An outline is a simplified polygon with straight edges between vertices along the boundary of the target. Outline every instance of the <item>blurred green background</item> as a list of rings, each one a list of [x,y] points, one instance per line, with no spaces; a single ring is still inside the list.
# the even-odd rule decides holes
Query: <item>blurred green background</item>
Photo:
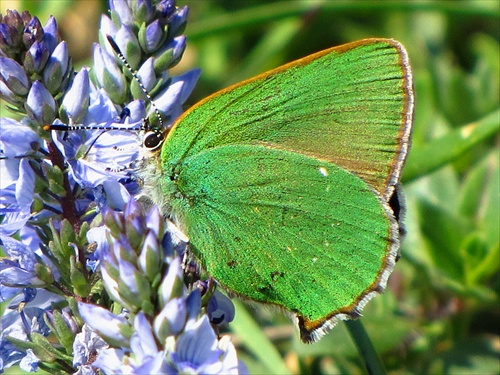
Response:
[[[364,311],[363,323],[389,372],[415,374],[500,374],[500,256],[499,239],[500,217],[499,129],[500,61],[500,4],[499,0],[469,1],[288,1],[178,0],[178,5],[190,5],[190,17],[187,28],[188,46],[182,61],[175,69],[173,75],[199,66],[203,73],[188,106],[221,88],[282,64],[332,46],[368,37],[385,37],[397,39],[407,47],[414,74],[416,97],[416,107],[412,148],[403,178],[408,210],[406,222],[408,233],[402,248],[402,257],[390,279],[387,293],[372,300]],[[364,372],[363,363],[342,323],[316,345],[300,344],[297,333],[287,318],[280,313],[261,306],[245,306],[237,303],[236,321],[230,325],[239,355],[252,373],[355,374]],[[2,13],[7,9],[28,9],[44,23],[50,14],[55,15],[77,66],[91,64],[90,55],[93,42],[97,41],[97,30],[100,14],[107,9],[107,1],[3,1],[0,5]]]

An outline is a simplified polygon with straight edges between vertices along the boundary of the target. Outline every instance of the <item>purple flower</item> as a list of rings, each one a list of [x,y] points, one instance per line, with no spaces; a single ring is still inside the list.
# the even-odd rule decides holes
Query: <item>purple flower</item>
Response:
[[[21,65],[14,60],[0,55],[0,81],[2,84],[2,98],[11,102],[16,102],[18,98],[27,95],[30,85],[27,75]]]
[[[141,53],[140,49],[139,42],[135,34],[128,25],[122,25],[114,37],[115,40],[121,51],[124,55],[131,67],[135,68],[140,64]]]
[[[180,60],[185,49],[185,44],[186,40],[185,36],[180,36],[173,39],[168,43],[164,44],[164,46],[155,52],[155,65],[157,70],[166,70],[171,68],[175,66]]]
[[[194,87],[199,76],[201,70],[192,70],[180,76],[172,77],[170,85],[157,95],[154,99],[157,107],[162,114],[171,120],[166,123],[172,123],[182,112],[182,105],[189,95]]]
[[[76,335],[73,345],[73,366],[79,370],[81,374],[95,374],[95,373],[91,366],[93,357],[101,351],[109,346],[97,333],[86,324],[84,324],[80,333]]]
[[[64,117],[70,121],[77,124],[82,122],[88,111],[90,99],[90,86],[89,75],[87,69],[82,68],[73,79],[70,87],[66,93],[63,99],[60,110],[65,115]]]
[[[53,16],[50,16],[47,21],[43,28],[44,35],[43,36],[43,40],[49,51],[52,54],[56,48],[60,41],[60,37],[58,31],[58,26],[56,20]]]
[[[160,0],[156,6],[158,10],[162,13],[163,17],[167,18],[171,16],[175,9],[175,0]]]
[[[24,60],[24,65],[27,70],[30,74],[42,72],[50,56],[50,52],[43,40],[41,41],[35,41],[31,46]]]
[[[35,179],[34,172],[29,163],[27,156],[35,154],[34,150],[38,147],[40,141],[37,134],[28,127],[16,121],[4,118],[0,118],[0,172],[1,176],[0,183],[0,214],[5,215],[0,225],[0,233],[11,234],[22,228],[30,217],[31,213],[31,206],[34,195],[34,183]]]
[[[205,315],[195,321],[188,322],[184,332],[176,339],[174,349],[168,352],[167,357],[172,366],[180,373],[211,374],[238,374],[238,362],[234,348],[231,344],[224,341],[219,341],[211,326],[207,316]]]
[[[210,318],[210,323],[217,325],[226,324],[232,322],[234,319],[235,313],[235,309],[233,304],[229,298],[223,294],[218,290],[216,290],[209,301],[207,308],[207,312]]]
[[[96,44],[94,46],[94,64],[95,74],[100,87],[104,88],[104,89],[111,99],[116,103],[124,103],[126,99],[127,89],[127,83],[123,75],[121,70],[113,57],[104,49],[100,45]]]
[[[43,71],[43,83],[52,94],[57,94],[66,78],[69,68],[70,70],[68,51],[66,42],[62,41],[64,42],[59,43],[48,60],[48,61]]]
[[[119,19],[119,22],[125,25],[131,25],[134,21],[133,17],[132,10],[129,6],[129,2],[125,0],[110,0],[109,3],[110,10],[112,13],[112,15],[116,15]]]
[[[38,123],[40,127],[52,123],[56,117],[56,102],[45,86],[39,81],[35,81],[32,85],[27,97],[26,108],[27,113],[30,118]]]
[[[128,339],[122,332],[123,327],[128,325],[127,321],[124,317],[113,314],[109,311],[99,306],[79,302],[78,309],[82,317],[87,324],[110,344],[118,346],[128,346]]]
[[[19,36],[15,27],[12,26],[5,23],[0,23],[0,45],[2,50],[8,53],[10,48],[17,45],[19,41]],[[20,18],[20,16],[17,12],[7,11],[11,13],[10,14]],[[8,19],[10,15],[9,14],[4,17]]]
[[[30,49],[31,46],[36,42],[42,40],[44,35],[44,31],[40,22],[37,17],[31,17],[28,21],[26,25],[23,30],[23,42],[26,49]]]
[[[188,7],[184,5],[184,7],[177,10],[175,12],[170,18],[170,28],[169,33],[174,36],[180,35],[183,31],[187,22],[188,12]],[[164,1],[158,6],[163,7],[165,12],[168,12],[169,6],[170,1]]]
[[[134,17],[135,23],[147,23],[151,21],[155,13],[155,8],[153,4],[150,0],[139,0],[134,3],[128,3],[131,7]]]
[[[25,13],[9,12],[0,22],[0,95],[25,117],[21,122],[5,118],[0,122],[0,245],[6,257],[0,261],[0,300],[9,302],[2,319],[0,338],[0,371],[16,364],[28,372],[49,367],[55,372],[68,372],[71,367],[76,374],[96,374],[97,369],[110,373],[178,373],[186,371],[201,373],[233,373],[239,366],[234,348],[228,338],[218,339],[209,322],[220,324],[233,320],[234,308],[229,299],[211,288],[198,288],[191,284],[193,275],[184,269],[182,260],[188,239],[154,207],[145,212],[139,200],[143,194],[139,170],[144,164],[143,137],[151,129],[168,128],[179,115],[200,74],[198,69],[172,78],[167,70],[179,61],[187,44],[182,34],[187,18],[187,7],[177,8],[174,1],[111,0],[111,17],[101,17],[100,44],[94,47],[94,65],[77,73],[73,69],[66,42],[60,40],[56,20],[51,16],[43,28],[37,18]],[[213,293],[209,303],[202,298],[202,293]],[[129,66],[138,69],[127,73]]]
[[[157,78],[154,69],[154,58],[152,57],[146,60],[138,71],[137,74],[140,79],[141,83],[146,90],[152,90],[157,83]],[[133,81],[131,89],[133,93],[136,92],[142,96],[143,94],[142,89],[140,89],[139,84]]]
[[[155,21],[148,25],[144,27],[139,34],[139,41],[141,45],[145,52],[150,53],[155,52],[160,45],[163,35],[164,31],[159,20],[155,20]]]

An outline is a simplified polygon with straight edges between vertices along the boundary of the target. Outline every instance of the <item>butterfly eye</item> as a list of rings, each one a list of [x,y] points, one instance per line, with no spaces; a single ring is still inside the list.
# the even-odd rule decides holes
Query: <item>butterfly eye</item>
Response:
[[[150,131],[145,134],[143,142],[143,146],[152,151],[156,149],[163,143],[164,137],[163,133],[156,131]]]

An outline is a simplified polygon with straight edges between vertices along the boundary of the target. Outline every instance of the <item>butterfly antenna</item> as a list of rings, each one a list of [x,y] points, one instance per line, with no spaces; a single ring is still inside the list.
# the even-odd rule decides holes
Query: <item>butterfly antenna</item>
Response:
[[[160,125],[160,127],[163,127],[163,121],[160,113],[153,99],[146,88],[145,88],[138,75],[136,70],[132,68],[118,46],[114,40],[110,35],[105,35],[108,41],[114,51],[136,81],[148,100],[151,104],[154,109]]]

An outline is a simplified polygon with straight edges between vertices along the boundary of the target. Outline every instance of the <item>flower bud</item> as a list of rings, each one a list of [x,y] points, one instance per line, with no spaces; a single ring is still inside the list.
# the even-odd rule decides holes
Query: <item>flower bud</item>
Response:
[[[51,55],[60,41],[60,37],[58,32],[58,28],[56,20],[53,16],[50,16],[43,28],[44,33],[43,40],[49,51]]]
[[[148,54],[152,53],[157,50],[163,42],[166,36],[164,29],[161,24],[160,20],[156,20],[147,26],[144,22],[140,28],[138,33],[138,37],[142,50]]]
[[[169,27],[168,34],[169,38],[173,38],[182,34],[186,28],[188,13],[188,8],[189,7],[185,6],[177,10],[169,22]]]
[[[174,298],[182,297],[185,293],[185,287],[183,281],[183,275],[180,258],[176,256],[172,261],[169,266],[168,271],[165,277],[160,286],[159,291],[160,302],[162,306],[165,306],[167,302]]]
[[[20,50],[20,43],[21,39],[20,35],[15,27],[8,25],[4,23],[0,23],[0,49],[4,54],[6,56],[10,56],[14,57]]]
[[[121,103],[125,102],[127,95],[127,84],[121,70],[118,66],[115,59],[108,54],[100,45],[96,44],[94,46],[94,70],[99,86],[104,89],[113,102],[117,103]]]
[[[20,97],[24,97],[27,95],[30,85],[28,77],[25,72],[22,66],[12,59],[0,55],[0,81],[5,84],[6,88],[11,92],[11,100],[17,101]],[[8,95],[4,99],[9,100]],[[2,98],[4,98],[3,93],[2,94]]]
[[[40,81],[35,81],[30,89],[25,106],[28,116],[35,121],[41,126],[52,124],[56,116],[56,104],[53,97]]]
[[[143,87],[149,92],[154,88],[158,81],[155,74],[154,65],[154,59],[151,57],[143,63],[137,74]],[[138,82],[136,80],[132,80],[130,86],[130,90],[134,98],[139,99],[144,99],[144,93]]]
[[[25,49],[29,50],[34,43],[38,41],[42,41],[44,33],[42,26],[40,22],[37,17],[33,17],[27,21],[25,28],[24,26],[22,37]]]
[[[134,22],[132,11],[129,6],[127,1],[123,0],[110,0],[109,5],[112,18],[115,24],[119,24],[132,25]]]
[[[140,62],[142,52],[140,47],[139,42],[136,36],[130,27],[126,25],[122,25],[118,31],[114,39],[129,64],[133,69],[137,68]]]
[[[43,41],[35,41],[28,51],[26,53],[24,59],[23,64],[26,70],[31,74],[36,73],[40,73],[44,68],[50,56],[50,52]]]
[[[151,0],[137,0],[135,5],[132,5],[132,9],[134,20],[136,24],[145,24],[149,22],[154,15],[155,11],[154,7]]]
[[[87,69],[82,68],[78,74],[73,79],[71,86],[64,96],[61,106],[60,111],[63,119],[70,119],[74,123],[81,123],[87,113],[89,105],[90,83]]]
[[[175,38],[164,46],[154,54],[155,60],[155,72],[161,72],[171,68],[177,64],[180,60],[184,52],[186,45],[186,36],[180,36]]]
[[[156,6],[157,10],[161,13],[164,18],[167,18],[171,16],[171,15],[175,10],[175,1],[173,0],[160,0]]]
[[[65,77],[70,67],[67,46],[66,42],[60,42],[54,50],[47,63],[43,71],[43,82],[51,94],[56,95],[60,90]]]

